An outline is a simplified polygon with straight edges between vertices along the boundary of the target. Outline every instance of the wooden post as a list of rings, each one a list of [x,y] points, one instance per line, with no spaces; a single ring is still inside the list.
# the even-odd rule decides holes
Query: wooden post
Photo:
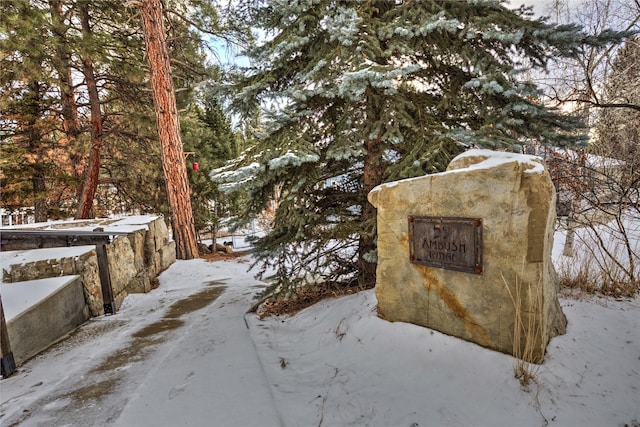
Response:
[[[5,319],[4,310],[2,305],[1,294],[0,297],[0,357],[1,355],[0,367],[1,375],[6,378],[12,375],[16,370],[15,360],[11,349],[6,322]]]

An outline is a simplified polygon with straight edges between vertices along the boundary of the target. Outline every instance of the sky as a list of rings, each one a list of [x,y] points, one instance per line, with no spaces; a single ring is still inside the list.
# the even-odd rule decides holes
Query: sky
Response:
[[[523,4],[527,6],[534,6],[534,12],[538,15],[544,15],[547,5],[551,0],[508,0],[512,7],[517,7]]]

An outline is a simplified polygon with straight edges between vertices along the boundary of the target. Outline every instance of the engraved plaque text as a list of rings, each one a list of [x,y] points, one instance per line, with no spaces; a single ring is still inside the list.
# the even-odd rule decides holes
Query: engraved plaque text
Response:
[[[476,274],[482,274],[483,270],[482,257],[482,219],[473,218],[432,217],[426,216],[408,216],[408,232],[410,248],[410,262],[422,265]]]

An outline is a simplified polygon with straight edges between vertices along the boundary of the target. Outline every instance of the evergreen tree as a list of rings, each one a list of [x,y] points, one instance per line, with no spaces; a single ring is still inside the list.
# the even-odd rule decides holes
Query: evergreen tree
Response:
[[[96,206],[98,215],[113,212],[126,213],[130,212],[164,214],[168,220],[170,215],[153,107],[153,101],[148,79],[143,36],[139,21],[132,19],[132,10],[122,6],[122,2],[98,2],[89,4],[91,19],[98,22],[93,27],[93,44],[86,49],[93,53],[107,53],[98,61],[105,66],[101,81],[104,118],[104,131],[106,138],[102,153],[102,160]],[[189,77],[196,75],[183,70],[182,63],[187,70],[192,66],[190,61],[182,62],[183,56],[180,50],[172,50],[171,54],[178,62],[175,68],[179,81],[176,85],[183,97],[187,99],[191,88],[180,83],[197,80]],[[174,46],[182,46],[184,26],[177,27],[172,25],[169,30],[171,40],[175,40]],[[192,50],[184,55],[195,61],[203,58]],[[200,73],[202,66],[193,66]],[[186,106],[183,101],[178,108]]]
[[[213,169],[221,166],[227,161],[237,156],[236,141],[236,136],[232,130],[230,118],[226,117],[218,101],[208,91],[196,96],[196,102],[192,103],[181,117],[181,127],[183,131],[183,140],[186,152],[190,153],[186,163],[194,162],[198,164],[199,171],[192,167],[189,176],[192,192],[192,202],[196,229],[200,231],[208,228],[215,235],[221,218],[225,217],[233,200],[218,191],[217,186],[209,179],[209,175]]]
[[[366,200],[369,190],[383,182],[443,170],[451,157],[470,147],[517,149],[533,140],[544,144],[565,145],[584,141],[584,136],[576,131],[579,121],[547,108],[539,101],[540,90],[523,76],[532,67],[543,68],[552,57],[577,54],[582,42],[590,42],[575,25],[554,26],[543,20],[531,20],[530,9],[508,10],[500,0],[351,1],[321,0],[288,2],[269,0],[262,2],[244,2],[239,9],[253,26],[265,33],[265,41],[247,53],[255,65],[236,78],[233,107],[246,111],[258,106],[268,106],[258,144],[237,162],[217,175],[216,179],[227,182],[227,188],[248,187],[252,198],[245,217],[256,216],[278,192],[281,196],[271,232],[256,242],[256,255],[263,268],[275,267],[279,285],[318,281],[337,282],[347,286],[372,287],[375,283],[375,209]]]
[[[76,213],[78,190],[84,184],[82,216],[91,215],[92,205],[98,216],[114,212],[149,212],[169,214],[159,149],[142,32],[130,9],[117,0],[94,2],[75,0],[12,0],[0,3],[0,99],[3,169],[2,206],[8,208],[38,205],[40,220],[60,216],[67,217]],[[193,87],[209,77],[203,33],[226,34],[210,0],[168,0],[167,5],[168,38],[179,110],[185,108],[191,100]],[[92,199],[97,185],[96,204]],[[32,179],[37,168],[39,179]],[[39,203],[33,202],[36,192]]]
[[[18,184],[24,181],[24,163],[49,162],[41,170],[44,187],[40,184],[38,193],[44,201],[35,206],[47,205],[46,213],[36,215],[37,220],[69,216],[76,210],[77,192],[82,183],[90,143],[89,130],[102,123],[107,125],[107,130],[111,138],[116,138],[119,132],[132,133],[121,126],[111,126],[113,119],[134,117],[122,113],[119,100],[123,98],[123,88],[132,92],[137,103],[131,110],[153,112],[145,102],[143,80],[136,84],[136,78],[144,74],[143,43],[135,43],[136,35],[127,29],[126,21],[130,18],[120,3],[105,1],[98,3],[82,2],[78,3],[95,21],[91,26],[94,37],[78,37],[83,31],[76,0],[16,0],[0,3],[2,22],[0,42],[3,91],[3,116],[3,151],[19,152],[17,145],[24,146],[22,158],[14,158],[4,170],[4,189],[22,187]],[[37,113],[32,109],[33,120],[24,122],[21,113],[29,105],[23,91],[35,88],[35,84],[24,85],[27,81],[38,82],[41,93]],[[87,98],[94,99],[96,94],[106,101],[105,109],[109,114],[91,122],[87,117]],[[98,64],[98,78],[93,91],[88,90],[89,78],[82,79],[80,72],[87,70],[88,60]],[[33,195],[32,191],[15,199],[3,198],[3,203],[12,202],[14,206],[28,206]],[[35,128],[28,138],[21,138],[28,123],[34,124]],[[138,144],[130,144],[128,149],[133,149]],[[45,138],[36,138],[39,131]],[[48,123],[47,129],[41,123]],[[5,191],[4,196],[11,195]]]
[[[36,220],[41,221],[57,217],[57,213],[68,201],[69,194],[68,181],[70,169],[64,166],[69,164],[65,152],[59,149],[66,144],[57,144],[57,139],[61,138],[53,111],[58,104],[54,95],[56,91],[55,66],[52,60],[55,56],[53,49],[45,43],[49,38],[47,8],[34,6],[28,1],[0,2],[0,132],[0,154],[2,158],[2,206],[11,210],[21,208],[32,208]],[[53,193],[57,197],[49,197]]]
[[[171,60],[165,32],[165,26],[163,14],[164,6],[160,0],[147,0],[141,4],[140,12],[144,36],[157,122],[158,134],[161,146],[162,160],[169,205],[171,210],[173,236],[176,243],[176,258],[181,259],[192,259],[198,256],[197,239],[191,201],[191,192],[184,160],[184,154],[178,114],[178,110],[171,67]]]

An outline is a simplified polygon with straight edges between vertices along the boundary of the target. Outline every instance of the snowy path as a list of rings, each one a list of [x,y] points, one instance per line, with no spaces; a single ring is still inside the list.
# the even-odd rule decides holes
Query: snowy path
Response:
[[[247,292],[241,294],[235,289],[228,289],[216,303],[197,313],[198,317],[187,329],[180,331],[181,338],[175,340],[161,361],[157,363],[148,379],[135,392],[115,424],[120,426],[161,425],[201,426],[208,425],[233,426],[283,425],[276,411],[272,395],[247,327],[243,321],[243,316],[250,304]]]
[[[202,259],[175,264],[161,276],[161,287],[146,295],[130,295],[117,315],[95,319],[86,324],[74,335],[22,367],[16,375],[2,381],[1,425],[39,426],[43,425],[196,426],[208,425],[235,426],[261,425],[278,426],[283,424],[275,408],[271,392],[244,319],[244,314],[251,303],[259,283],[246,274],[247,265],[235,262],[206,263]]]

